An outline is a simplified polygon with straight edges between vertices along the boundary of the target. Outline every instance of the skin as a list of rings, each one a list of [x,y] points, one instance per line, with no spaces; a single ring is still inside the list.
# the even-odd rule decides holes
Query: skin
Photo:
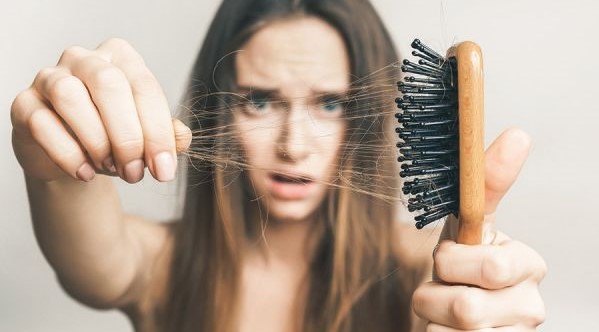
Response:
[[[235,123],[248,163],[252,166],[248,172],[253,189],[263,205],[268,207],[269,219],[279,222],[296,222],[307,221],[322,201],[335,174],[338,156],[347,122],[343,118],[343,108],[341,104],[326,104],[320,97],[326,95],[343,94],[349,89],[349,60],[342,39],[332,27],[317,19],[298,20],[276,22],[258,31],[241,49],[236,58],[237,82],[242,94],[271,91],[273,97],[259,99],[235,111]],[[310,177],[313,181],[306,197],[296,199],[282,198],[273,193],[268,186],[269,175],[273,171]]]
[[[99,308],[121,308],[141,331],[151,331],[146,308],[164,298],[163,290],[171,243],[167,226],[124,214],[109,175],[134,183],[141,179],[144,165],[159,182],[173,179],[176,151],[188,147],[191,136],[188,127],[172,120],[161,88],[136,51],[123,40],[110,39],[92,51],[77,47],[67,49],[56,66],[41,70],[31,86],[16,97],[11,110],[14,151],[25,173],[36,235],[41,248],[66,291],[80,302]],[[271,23],[252,36],[237,59],[239,84],[275,90],[290,107],[285,111],[274,111],[274,119],[241,112],[235,115],[238,134],[250,163],[254,167],[248,177],[272,213],[272,223],[267,229],[268,250],[264,252],[249,245],[244,267],[240,324],[243,331],[291,331],[294,299],[302,291],[299,287],[312,246],[311,217],[324,195],[324,187],[314,186],[317,199],[283,200],[269,196],[264,169],[308,172],[320,181],[330,181],[344,124],[339,119],[318,116],[322,108],[314,99],[315,92],[337,92],[348,87],[348,59],[338,33],[323,21],[313,18],[302,18],[291,21]],[[418,317],[412,331],[533,331],[544,319],[544,306],[537,288],[546,271],[545,262],[535,251],[495,230],[495,209],[517,176],[528,154],[530,139],[521,131],[513,129],[505,132],[491,145],[486,154],[486,245],[460,246],[451,240],[455,232],[455,220],[446,223],[432,262],[430,252],[420,257],[403,251],[410,260],[434,264],[434,280],[424,280],[413,296],[413,310]],[[410,229],[399,226],[403,247],[414,247],[420,244]],[[251,130],[257,124],[266,126],[266,130]]]
[[[508,129],[497,138],[487,150],[485,156],[485,193],[486,197],[483,244],[474,246],[456,244],[452,239],[457,238],[457,221],[453,218],[449,218],[445,225],[434,253],[434,278],[417,289],[413,297],[413,309],[418,316],[427,321],[427,331],[533,331],[545,320],[545,308],[539,292],[539,285],[546,273],[546,263],[533,249],[497,230],[495,211],[501,199],[507,192],[516,179],[528,155],[531,143],[527,134],[517,129]]]

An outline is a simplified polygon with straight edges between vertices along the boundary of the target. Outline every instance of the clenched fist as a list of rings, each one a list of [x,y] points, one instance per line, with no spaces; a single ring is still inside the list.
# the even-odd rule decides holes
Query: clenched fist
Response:
[[[43,69],[36,76],[31,86],[20,93],[13,102],[11,110],[13,146],[17,158],[27,175],[47,181],[56,180],[67,176],[84,181],[91,181],[97,173],[119,176],[131,184],[139,181],[143,178],[145,166],[158,181],[168,181],[174,179],[177,162],[176,152],[187,149],[191,141],[191,132],[181,121],[172,118],[162,89],[138,53],[126,41],[119,39],[109,39],[93,50],[73,46],[65,50],[56,66]]]

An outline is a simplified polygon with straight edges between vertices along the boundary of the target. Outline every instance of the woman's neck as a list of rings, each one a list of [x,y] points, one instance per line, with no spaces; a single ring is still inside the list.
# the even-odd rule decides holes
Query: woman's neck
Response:
[[[270,219],[266,222],[258,222],[263,228],[259,230],[257,241],[253,241],[248,247],[248,254],[268,265],[286,266],[306,271],[315,249],[322,235],[323,228],[322,221],[316,216],[312,216],[304,220],[289,222]]]

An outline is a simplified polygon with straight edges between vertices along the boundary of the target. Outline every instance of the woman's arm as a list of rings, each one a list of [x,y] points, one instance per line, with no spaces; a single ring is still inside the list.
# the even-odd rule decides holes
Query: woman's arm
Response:
[[[70,295],[87,305],[106,308],[119,306],[130,300],[131,292],[144,267],[145,258],[139,235],[131,225],[123,214],[116,190],[108,177],[100,176],[87,184],[68,178],[47,182],[26,175],[32,219],[36,237],[44,255],[54,270],[61,284]]]
[[[110,39],[93,51],[73,46],[64,52],[56,66],[42,69],[32,84],[15,98],[10,112],[13,126],[13,147],[16,156],[24,171],[36,236],[45,256],[55,271],[62,285],[72,296],[94,307],[115,307],[125,305],[135,300],[147,277],[155,252],[167,236],[166,227],[124,215],[117,193],[108,175],[120,177],[130,183],[138,182],[143,176],[145,166],[160,182],[173,179],[176,166],[176,148],[185,149],[192,138],[189,129],[178,120],[171,120],[168,104],[159,85],[137,52],[124,40]],[[175,131],[179,139],[175,141]]]

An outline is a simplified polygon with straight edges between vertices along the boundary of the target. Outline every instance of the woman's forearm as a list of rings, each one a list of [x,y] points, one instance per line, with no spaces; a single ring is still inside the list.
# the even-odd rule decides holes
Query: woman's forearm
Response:
[[[98,175],[95,179],[87,183],[68,178],[47,182],[26,176],[27,187],[36,238],[46,258],[54,269],[63,287],[74,297],[89,305],[103,307],[109,306],[125,292],[135,277],[139,253],[135,239],[128,233],[118,194],[110,178]]]

